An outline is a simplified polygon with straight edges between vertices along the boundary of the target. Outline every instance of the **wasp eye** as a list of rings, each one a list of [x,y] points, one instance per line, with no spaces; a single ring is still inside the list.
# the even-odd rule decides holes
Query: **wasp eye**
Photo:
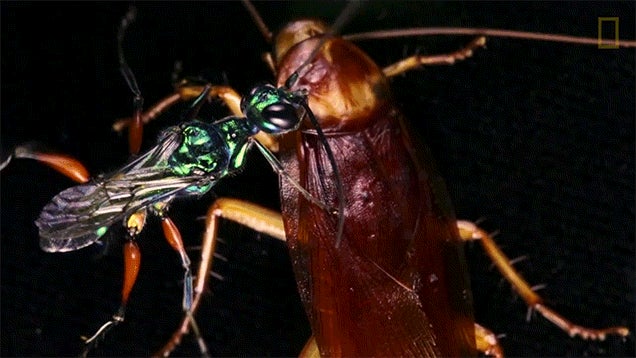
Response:
[[[288,103],[279,103],[281,102],[269,105],[263,109],[262,114],[263,121],[262,126],[264,131],[270,133],[278,133],[294,129],[300,122],[296,108],[292,105]]]
[[[260,93],[265,93],[269,91],[276,88],[274,86],[268,83],[261,83],[251,88],[249,92],[247,97],[253,97]]]

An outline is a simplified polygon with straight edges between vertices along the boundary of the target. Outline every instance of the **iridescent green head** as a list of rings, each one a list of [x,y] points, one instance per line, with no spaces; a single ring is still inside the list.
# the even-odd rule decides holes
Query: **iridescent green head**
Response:
[[[298,128],[305,112],[304,108],[301,104],[304,99],[303,95],[281,88],[277,88],[269,84],[265,84],[253,88],[248,95],[244,97],[241,103],[241,109],[249,122],[257,127],[264,132],[272,134],[279,134],[294,130]]]

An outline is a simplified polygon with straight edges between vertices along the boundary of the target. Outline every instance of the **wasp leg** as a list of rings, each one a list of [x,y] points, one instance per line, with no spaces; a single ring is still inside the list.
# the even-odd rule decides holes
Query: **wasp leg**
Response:
[[[208,282],[209,273],[211,269],[217,240],[217,236],[220,218],[227,219],[233,221],[280,240],[285,241],[285,236],[282,218],[279,213],[242,200],[227,198],[219,198],[210,208],[206,216],[206,229],[204,233],[201,254],[201,258],[194,288],[192,304],[190,310],[191,315],[187,315],[183,318],[180,328],[176,330],[170,339],[155,355],[160,356],[168,356],[180,343],[183,336],[188,333],[188,329],[191,324],[192,316],[197,310]]]
[[[192,308],[193,292],[192,283],[191,262],[186,252],[181,235],[176,225],[170,218],[165,215],[164,207],[163,207],[157,211],[161,219],[163,232],[166,239],[173,249],[179,253],[184,271],[183,303],[182,306],[186,317],[188,317],[190,324],[194,333],[201,352],[202,356],[208,356],[208,351],[207,346],[200,334],[198,327],[194,318]]]
[[[127,222],[128,234],[127,241],[124,245],[123,251],[124,259],[124,279],[121,294],[122,297],[120,307],[110,320],[101,326],[94,335],[85,340],[85,347],[80,356],[86,357],[88,354],[107,333],[115,326],[124,321],[126,308],[129,297],[137,278],[141,262],[141,253],[135,239],[142,230],[145,223],[146,212],[143,210],[130,216]]]
[[[88,182],[90,179],[90,175],[88,171],[82,163],[73,157],[63,154],[48,152],[43,149],[38,149],[36,143],[26,143],[15,148],[13,152],[0,166],[0,170],[5,168],[13,158],[23,158],[36,160],[50,167],[78,183],[82,184]]]
[[[486,39],[483,35],[475,39],[463,48],[454,52],[447,54],[423,56],[417,55],[409,57],[383,68],[383,72],[385,76],[390,77],[418,68],[425,65],[451,65],[458,61],[471,57],[475,49],[485,46]]]
[[[130,154],[138,154],[141,148],[143,133],[142,113],[143,107],[143,99],[140,94],[136,94],[134,98],[134,110],[133,115],[128,134],[129,148]]]
[[[188,83],[185,81],[176,87],[176,92],[164,98],[155,104],[146,111],[141,114],[140,119],[142,124],[146,124],[155,119],[168,109],[178,103],[184,101],[188,101],[196,99],[205,89],[207,85],[196,85]],[[232,88],[228,86],[222,86],[210,85],[208,96],[208,100],[218,99],[222,100],[234,116],[243,116],[240,105],[242,97]],[[254,136],[260,143],[264,145],[270,150],[274,152],[278,152],[278,142],[273,136],[260,132]],[[116,121],[111,128],[118,133],[135,122],[134,118],[125,118]]]
[[[474,240],[479,240],[487,254],[501,273],[511,284],[514,289],[522,298],[531,310],[536,310],[544,317],[567,333],[571,336],[579,336],[584,339],[597,340],[604,340],[607,335],[616,335],[624,337],[630,333],[627,327],[611,327],[600,329],[589,328],[577,325],[567,319],[554,310],[544,304],[543,299],[533,291],[531,287],[525,280],[514,268],[511,264],[509,259],[498,247],[490,235],[485,231],[473,223],[466,221],[458,221],[457,225],[459,229],[460,235],[465,241]]]

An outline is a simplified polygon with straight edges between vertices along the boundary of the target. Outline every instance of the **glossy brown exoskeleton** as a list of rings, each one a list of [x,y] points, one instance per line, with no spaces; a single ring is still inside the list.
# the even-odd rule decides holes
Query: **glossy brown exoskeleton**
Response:
[[[281,181],[282,212],[298,284],[321,354],[328,356],[434,356],[454,356],[474,354],[474,331],[470,287],[455,219],[442,182],[434,170],[429,157],[420,160],[412,140],[392,99],[388,82],[381,69],[365,54],[351,43],[335,37],[325,41],[317,55],[312,59],[294,88],[307,90],[310,107],[318,119],[340,168],[345,195],[345,227],[341,245],[336,247],[336,221],[334,216],[310,203],[285,181]],[[280,155],[286,169],[313,195],[333,205],[337,203],[336,182],[321,142],[312,127],[282,138]],[[278,84],[283,86],[286,79],[304,63],[321,41],[319,36],[301,42],[279,57]],[[315,23],[298,21],[287,26],[278,38],[282,42],[287,32],[298,34],[317,27]]]

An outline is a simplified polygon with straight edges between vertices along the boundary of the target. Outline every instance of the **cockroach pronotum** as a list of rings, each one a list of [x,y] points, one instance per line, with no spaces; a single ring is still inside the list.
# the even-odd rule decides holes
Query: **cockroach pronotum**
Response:
[[[530,282],[547,284],[546,299],[565,316],[589,326],[624,324],[633,329],[633,178],[634,62],[632,50],[606,50],[494,38],[471,59],[450,67],[429,67],[392,80],[393,94],[409,118],[427,119],[413,126],[435,157],[459,218],[485,218],[484,227],[502,232],[498,239],[509,256],[530,256],[517,267]],[[92,170],[114,169],[126,156],[125,140],[107,132],[113,119],[125,115],[131,100],[116,69],[114,26],[126,8],[83,4],[80,18],[67,8],[3,4],[3,149],[32,138],[57,146],[85,161]],[[16,164],[2,173],[3,355],[77,353],[79,336],[88,334],[116,308],[122,268],[117,253],[96,261],[97,250],[80,251],[65,256],[41,254],[32,221],[49,197],[69,185],[66,180],[35,164]],[[217,267],[225,281],[214,281],[198,315],[207,342],[213,354],[294,355],[300,350],[309,333],[296,294],[283,246],[266,238],[255,242],[253,233],[234,227],[225,236],[229,246],[219,248],[230,261]],[[244,92],[258,81],[272,79],[266,67],[258,59],[263,41],[240,5],[215,3],[210,5],[139,7],[140,16],[129,36],[128,57],[148,102],[167,94],[174,60],[182,60],[187,72],[203,69],[218,76],[209,81],[223,84],[222,70],[232,86]],[[620,16],[620,38],[633,38],[633,4],[572,6],[562,11],[547,5],[498,5],[496,9],[457,4],[424,6],[418,3],[397,5],[370,4],[343,29],[343,33],[384,28],[442,25],[482,26],[595,36],[598,17]],[[526,324],[523,304],[512,301],[507,284],[496,286],[499,279],[477,248],[469,251],[477,321],[506,336],[501,342],[507,355],[633,355],[632,338],[593,342],[571,339],[539,317]],[[151,229],[141,241],[145,261],[130,303],[128,319],[101,344],[95,354],[148,354],[163,343],[180,319],[180,262]],[[217,187],[218,195],[240,197],[276,208],[276,179],[270,168],[255,157],[242,175]],[[379,64],[388,64],[415,52],[438,53],[456,49],[470,39],[441,37],[359,42]],[[279,25],[300,15],[334,19],[343,6],[330,9],[303,4],[257,6],[268,23],[286,13]],[[204,212],[209,200],[175,206],[170,213],[185,223]],[[198,243],[202,225],[195,225],[183,234],[192,246]],[[35,22],[51,29],[32,37],[26,29]],[[185,343],[176,354],[199,354],[195,345]],[[57,25],[66,21],[85,31],[64,32]],[[153,127],[165,127],[164,123],[147,127],[151,139]],[[37,178],[46,178],[24,191]],[[107,252],[120,252],[109,246]]]

